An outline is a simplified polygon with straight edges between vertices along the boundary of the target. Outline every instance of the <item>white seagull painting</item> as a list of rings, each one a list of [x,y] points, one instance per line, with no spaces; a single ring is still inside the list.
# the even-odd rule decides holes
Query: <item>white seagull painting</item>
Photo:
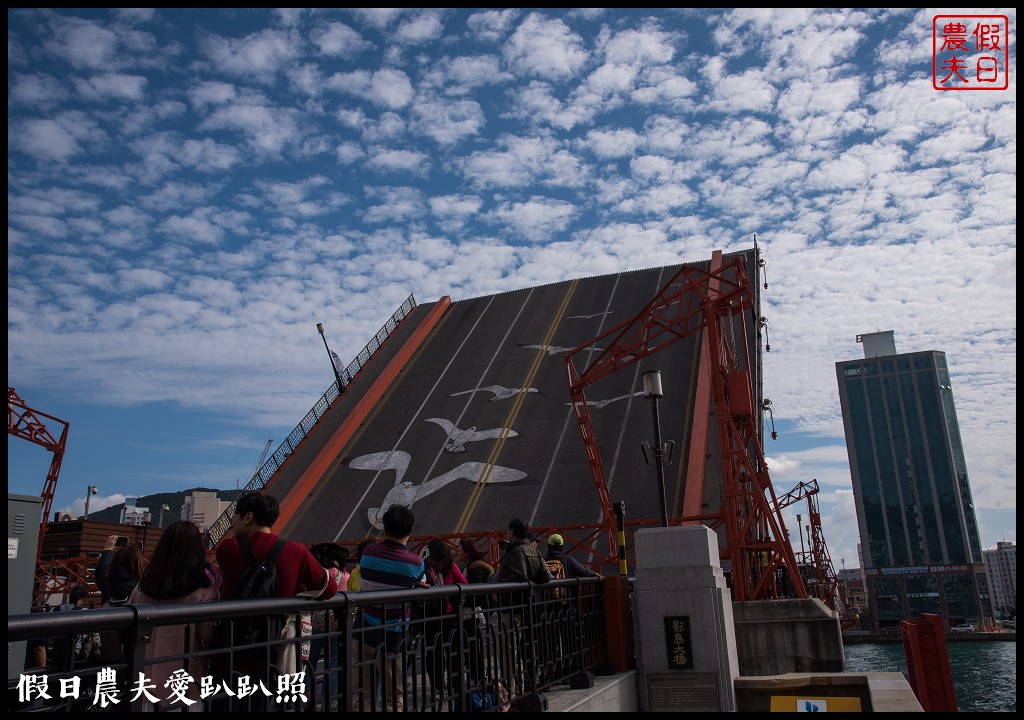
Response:
[[[435,423],[444,429],[447,434],[447,440],[444,450],[451,453],[465,452],[465,443],[497,438],[506,432],[506,437],[515,437],[519,434],[508,428],[498,428],[478,431],[475,426],[462,430],[446,419],[440,418],[428,418],[424,421]]]

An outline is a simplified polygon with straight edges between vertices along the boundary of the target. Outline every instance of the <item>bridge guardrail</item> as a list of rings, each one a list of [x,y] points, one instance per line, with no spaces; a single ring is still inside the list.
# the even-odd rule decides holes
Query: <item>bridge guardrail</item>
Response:
[[[261,704],[272,709],[307,711],[353,708],[369,711],[391,710],[397,702],[407,710],[469,710],[475,702],[518,702],[521,709],[536,709],[545,690],[601,665],[607,658],[602,582],[596,578],[558,580],[541,586],[530,583],[487,583],[364,593],[341,593],[325,601],[285,598],[154,606],[145,605],[81,612],[46,613],[8,617],[8,642],[48,639],[66,649],[63,654],[54,651],[45,667],[28,669],[9,682],[9,711],[78,710],[117,712],[146,710],[139,682],[158,666],[173,667],[204,709],[257,710]],[[306,637],[316,652],[301,665],[301,682],[271,661],[252,663],[253,656],[280,658],[279,649],[289,647],[300,657],[303,638],[297,634],[251,646],[228,648],[189,646],[193,626],[215,622],[231,623],[241,617],[288,614],[297,633],[302,614],[332,613],[338,624]],[[120,660],[101,665],[83,664],[66,651],[76,637],[101,633],[120,650]],[[388,621],[383,626],[361,627],[359,611],[369,605],[400,608],[413,619]],[[170,626],[182,634],[182,643],[170,650],[166,636],[147,653],[147,642],[157,628]],[[149,689],[166,710],[184,706],[172,687]],[[433,616],[418,613],[431,598],[441,598],[452,605]],[[404,676],[388,685],[377,683],[382,668],[401,669]],[[373,633],[392,635],[387,642],[377,642]],[[567,596],[555,596],[558,587],[570,590]],[[215,667],[235,669],[218,676]],[[196,667],[208,673],[194,678]],[[78,692],[61,697],[74,686]],[[255,694],[240,697],[247,688]]]
[[[261,491],[290,456],[318,423],[344,389],[350,385],[404,318],[408,316],[417,305],[414,296],[410,295],[367,344],[340,374],[338,380],[332,383],[307,414],[268,458],[239,493],[250,491]],[[222,537],[228,532],[234,509],[233,501],[206,532],[204,539],[207,548],[214,549]],[[340,379],[342,386],[337,385]]]

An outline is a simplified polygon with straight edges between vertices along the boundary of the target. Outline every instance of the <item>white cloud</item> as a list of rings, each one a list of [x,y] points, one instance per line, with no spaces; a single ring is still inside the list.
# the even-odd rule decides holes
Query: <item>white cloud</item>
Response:
[[[237,148],[231,145],[221,144],[211,139],[187,140],[182,145],[180,158],[183,164],[194,167],[201,172],[214,172],[228,170],[242,161],[241,154]]]
[[[163,271],[143,268],[131,268],[118,271],[118,277],[121,287],[126,292],[133,293],[161,290],[172,282],[172,277]]]
[[[297,143],[300,137],[299,125],[296,119],[299,114],[292,108],[277,108],[263,105],[240,103],[222,106],[211,113],[198,127],[202,130],[236,130],[243,134],[250,148],[259,152],[278,154],[287,146]]]
[[[353,143],[342,143],[334,150],[339,163],[345,165],[349,165],[360,160],[365,156],[365,152],[359,144]]]
[[[426,177],[429,173],[431,161],[430,157],[424,153],[402,149],[384,148],[376,148],[371,151],[364,165],[369,169],[384,173],[406,173],[413,176]]]
[[[67,98],[68,92],[61,82],[52,76],[38,73],[26,75],[19,75],[15,77],[9,91],[9,102],[16,105],[21,104],[29,105],[50,106],[60,103]]]
[[[675,53],[674,45],[679,39],[677,35],[661,31],[653,26],[638,30],[626,30],[613,34],[607,41],[603,49],[606,62],[617,65],[659,65],[671,62]]]
[[[432,99],[418,102],[413,109],[415,119],[413,127],[418,132],[443,145],[450,145],[479,134],[485,124],[485,116],[479,104],[473,100],[446,101]]]
[[[358,19],[362,22],[375,28],[382,29],[390,26],[399,17],[403,14],[404,9],[396,8],[352,8],[348,10]]]
[[[398,42],[413,45],[418,45],[437,39],[443,31],[443,25],[439,11],[424,11],[415,17],[404,20],[396,28],[393,37]]]
[[[188,94],[193,105],[200,110],[204,110],[211,106],[226,104],[235,100],[238,95],[235,86],[228,83],[211,81],[197,83],[188,90]]]
[[[53,35],[46,41],[45,46],[48,51],[67,60],[75,67],[90,69],[108,69],[115,64],[116,52],[119,44],[117,34],[109,29],[101,27],[93,23],[74,19],[62,18],[54,22]]]
[[[112,506],[124,503],[127,496],[121,494],[116,493],[102,496],[98,495],[91,496],[89,504],[89,509],[90,515],[94,513]],[[66,513],[75,518],[80,518],[84,516],[85,508],[85,497],[83,497],[63,506],[55,512],[61,514]]]
[[[337,73],[327,80],[328,87],[364,98],[377,105],[390,109],[398,109],[406,107],[412,100],[414,91],[408,76],[400,70],[384,69],[372,73],[361,71],[346,73]]]
[[[449,195],[430,198],[428,203],[432,212],[437,215],[444,217],[464,217],[479,212],[483,204],[482,200],[478,196],[458,195]]]
[[[56,121],[47,119],[27,120],[14,130],[14,140],[13,149],[30,155],[41,160],[51,160],[62,161],[81,153],[82,149],[73,134]]]
[[[159,226],[159,230],[171,240],[187,243],[195,242],[218,246],[229,231],[234,233],[244,229],[245,214],[226,212],[214,207],[195,208],[189,215],[169,215]]]
[[[520,11],[516,9],[506,9],[499,11],[491,10],[474,13],[466,21],[467,26],[476,37],[483,41],[497,42],[505,36]]]
[[[427,213],[422,194],[418,189],[409,187],[380,187],[378,188],[367,188],[367,195],[371,201],[377,201],[378,204],[369,206],[364,216],[365,222],[372,223],[395,222],[418,218]]]
[[[560,19],[546,19],[538,13],[530,13],[506,42],[503,49],[504,58],[511,68],[519,73],[536,76],[547,79],[564,79],[574,76],[589,58],[583,47],[582,39]]]
[[[333,57],[351,58],[373,47],[372,43],[364,40],[358,32],[341,22],[332,22],[325,26],[316,28],[311,35],[311,39],[318,48],[322,54]]]
[[[94,75],[87,78],[79,79],[76,83],[77,92],[84,98],[94,100],[117,99],[121,100],[140,101],[144,98],[147,81],[145,77],[118,73],[107,73],[99,75]]]
[[[445,95],[465,95],[471,93],[475,88],[509,81],[514,77],[501,69],[500,59],[492,54],[446,58],[435,65],[432,71],[426,75],[431,84],[438,86]]]
[[[298,57],[297,40],[290,32],[267,29],[239,39],[210,34],[200,37],[200,47],[214,65],[218,71],[247,78],[263,83],[270,84],[275,80],[275,76],[286,64]]]
[[[641,142],[640,136],[630,128],[611,130],[592,130],[587,133],[585,147],[600,158],[619,158],[632,156]]]
[[[526,201],[515,203],[503,203],[487,216],[510,228],[517,234],[533,242],[556,239],[566,228],[577,213],[576,208],[567,202],[535,196]]]

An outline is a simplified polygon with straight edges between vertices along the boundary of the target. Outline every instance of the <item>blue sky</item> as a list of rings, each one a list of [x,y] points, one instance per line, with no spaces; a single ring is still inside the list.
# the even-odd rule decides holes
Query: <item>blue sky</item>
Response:
[[[983,544],[1016,539],[1016,14],[1010,9],[958,11],[1009,15],[1009,89],[958,93],[932,87],[932,18],[955,10],[533,10],[355,9],[285,10],[8,10],[8,380],[27,403],[72,425],[53,510],[82,511],[87,485],[100,487],[92,508],[119,502],[127,495],[247,482],[268,438],[277,446],[333,380],[316,322],[347,363],[412,292],[421,303],[447,295],[457,300],[571,278],[704,260],[715,250],[763,249],[769,286],[762,294],[772,350],[765,355],[765,396],[772,400],[779,440],[765,440],[770,470],[779,494],[817,477],[823,522],[835,565],[856,566],[857,529],[833,363],[862,356],[857,334],[893,329],[899,352],[939,349],[947,354]],[[39,494],[51,458],[43,449],[9,438],[9,492]]]

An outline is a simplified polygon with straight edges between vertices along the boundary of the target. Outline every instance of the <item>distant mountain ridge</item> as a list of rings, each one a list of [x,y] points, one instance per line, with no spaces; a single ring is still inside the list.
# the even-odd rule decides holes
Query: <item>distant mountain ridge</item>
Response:
[[[173,493],[159,493],[137,497],[135,506],[148,508],[152,515],[152,522],[155,526],[159,521],[161,505],[166,504],[169,510],[163,512],[163,527],[167,527],[171,523],[181,518],[181,511],[186,497],[198,491],[216,492],[219,499],[233,501],[242,490],[230,489],[220,489],[204,487],[197,487]],[[90,520],[113,522],[119,522],[121,511],[125,506],[124,502],[96,511],[90,511],[89,516]]]

